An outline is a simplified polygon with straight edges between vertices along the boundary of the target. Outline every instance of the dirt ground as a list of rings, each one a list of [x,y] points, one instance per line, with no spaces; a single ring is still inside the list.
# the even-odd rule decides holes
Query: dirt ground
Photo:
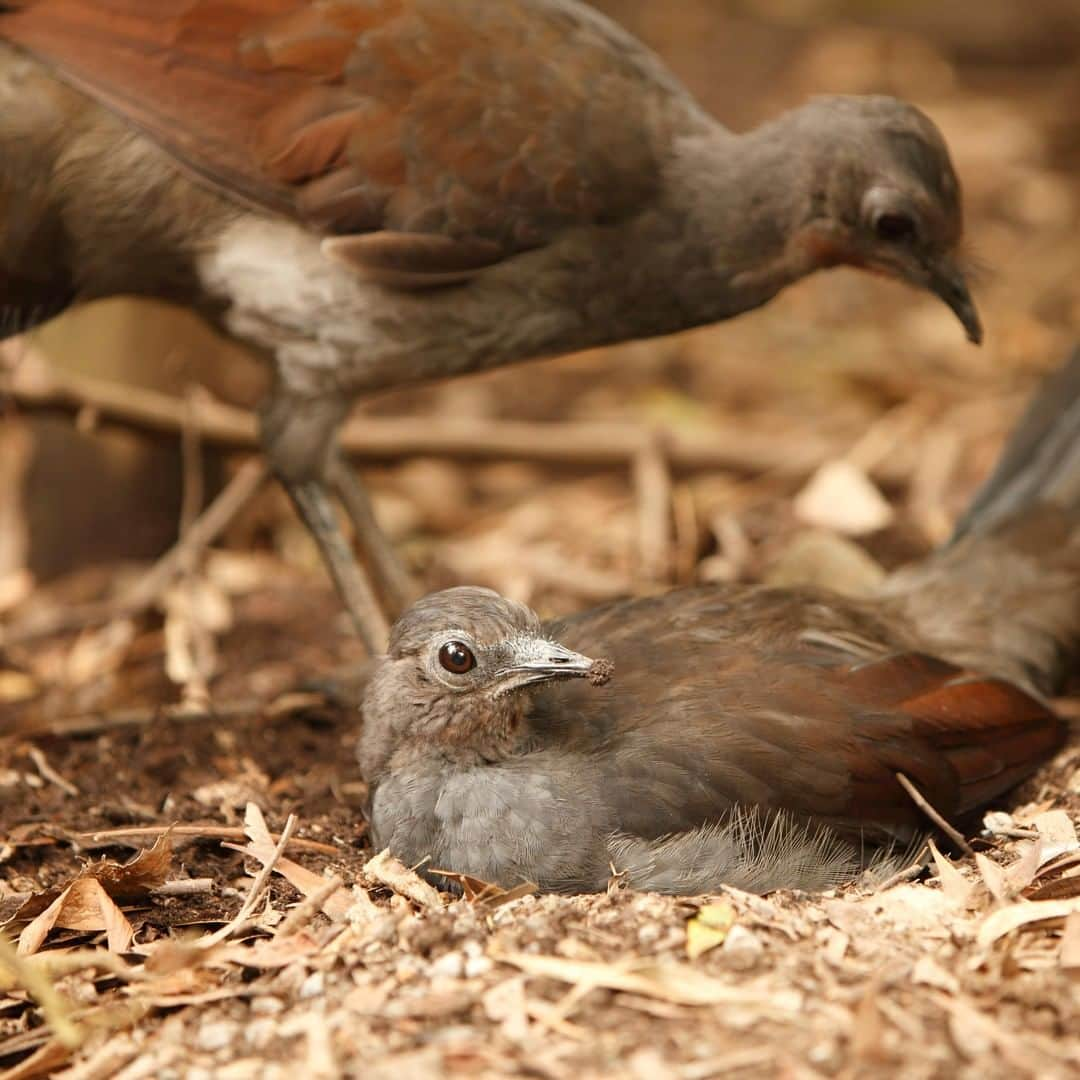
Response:
[[[552,1077],[1061,1077],[1080,1074],[1080,745],[1073,744],[989,818],[971,856],[936,852],[920,876],[815,895],[664,897],[625,891],[575,898],[508,894],[465,881],[463,898],[442,895],[367,844],[362,808],[366,789],[354,759],[365,658],[282,494],[269,484],[216,544],[154,590],[148,610],[124,606],[161,536],[248,465],[243,413],[225,410],[220,426],[197,440],[174,398],[175,431],[111,409],[92,384],[80,383],[81,405],[44,408],[12,389],[0,423],[0,922],[22,953],[0,952],[0,1077],[332,1077],[527,1076]],[[653,44],[725,122],[746,127],[816,91],[890,92],[916,100],[943,126],[965,187],[970,245],[988,342],[974,350],[941,304],[843,270],[799,284],[762,311],[715,329],[537,364],[364,403],[349,447],[375,493],[379,516],[426,589],[462,582],[491,585],[550,614],[694,580],[814,581],[857,592],[941,540],[988,468],[1029,392],[1080,335],[1080,11],[1071,0],[942,4],[682,0],[679,7],[612,0],[602,5]],[[188,348],[181,371],[235,410],[258,396],[257,366],[200,367]],[[30,366],[49,352],[45,335],[4,354]],[[118,445],[131,468],[115,481],[105,464]],[[818,496],[823,469],[841,477],[840,495]],[[1080,697],[1060,706],[1080,718]]]

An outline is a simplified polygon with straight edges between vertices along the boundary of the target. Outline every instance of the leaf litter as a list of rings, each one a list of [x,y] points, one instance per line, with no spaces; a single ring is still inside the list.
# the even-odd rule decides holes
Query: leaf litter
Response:
[[[8,556],[0,570],[0,845],[0,912],[9,949],[0,952],[0,1065],[6,1077],[139,1077],[448,1076],[638,1077],[931,1075],[1067,1077],[1080,1071],[1080,750],[1069,748],[988,819],[973,856],[935,848],[927,872],[877,888],[861,882],[823,894],[754,896],[728,889],[694,899],[635,894],[616,885],[605,895],[562,898],[446,874],[459,893],[438,893],[414,869],[370,848],[362,816],[365,785],[352,763],[359,718],[354,707],[296,687],[362,659],[283,499],[269,490],[248,521],[160,598],[165,618],[123,614],[73,633],[57,629],[21,643],[3,636],[9,624],[54,619],[85,603],[114,604],[143,569],[108,565],[42,584]],[[700,580],[814,582],[861,594],[887,570],[939,541],[986,469],[1039,372],[1056,363],[1080,326],[1076,161],[1061,127],[1064,73],[1037,65],[981,65],[977,90],[946,43],[883,27],[837,29],[824,23],[808,33],[794,64],[762,65],[758,45],[742,50],[762,70],[789,74],[763,90],[787,104],[821,88],[798,81],[821,65],[862,89],[917,94],[910,71],[930,72],[947,97],[931,104],[958,156],[971,232],[1008,271],[978,289],[994,330],[981,353],[960,347],[947,311],[864,278],[830,276],[807,282],[755,316],[675,341],[647,344],[540,365],[389,397],[376,408],[421,416],[562,423],[606,419],[695,436],[728,431],[748,454],[727,469],[674,466],[661,453],[619,468],[422,458],[367,469],[379,514],[427,588],[473,580],[558,614],[623,593]],[[686,17],[664,16],[668,46],[699,56],[701,19],[720,20],[716,5],[685,1]],[[26,548],[11,486],[0,489],[8,552]],[[766,449],[767,469],[745,464]]]

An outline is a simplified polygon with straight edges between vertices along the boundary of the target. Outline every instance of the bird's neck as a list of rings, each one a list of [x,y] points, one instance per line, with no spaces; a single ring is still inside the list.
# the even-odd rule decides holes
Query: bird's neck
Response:
[[[814,241],[815,233],[806,226],[817,217],[824,198],[824,178],[814,164],[822,159],[819,146],[810,138],[796,111],[744,134],[735,135],[718,126],[677,140],[674,154],[666,170],[666,208],[669,228],[679,228],[681,252],[670,255],[671,280],[689,324],[704,324],[728,318],[765,303],[790,284],[832,261]]]

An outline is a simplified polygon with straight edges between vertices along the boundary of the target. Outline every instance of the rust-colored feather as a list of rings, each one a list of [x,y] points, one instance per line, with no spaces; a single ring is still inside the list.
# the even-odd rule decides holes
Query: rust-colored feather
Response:
[[[205,179],[250,203],[293,214],[331,234],[367,230],[440,233],[459,241],[497,244],[505,255],[541,243],[568,224],[615,220],[641,210],[658,187],[659,167],[655,147],[668,144],[670,123],[691,123],[697,113],[649,52],[591,11],[528,0],[162,0],[25,0],[0,8],[0,36],[34,53],[72,84],[128,119]]]

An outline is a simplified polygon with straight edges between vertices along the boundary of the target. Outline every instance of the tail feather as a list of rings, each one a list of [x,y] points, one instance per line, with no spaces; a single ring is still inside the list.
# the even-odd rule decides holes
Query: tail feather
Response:
[[[951,542],[955,543],[967,535],[985,533],[1034,505],[1050,503],[1070,511],[1080,511],[1080,346],[1077,346],[1061,369],[1045,380],[1014,431],[995,469],[958,523]]]
[[[892,574],[880,591],[897,598],[924,641],[937,655],[961,667],[1003,678],[1036,694],[1057,692],[1080,656],[1080,351],[1077,347],[1060,370],[1045,380],[1009,441],[997,467],[960,522],[951,541],[931,558]]]
[[[758,894],[784,889],[819,891],[832,888],[867,874],[869,883],[885,878],[911,861],[912,847],[861,845],[841,837],[824,825],[799,820],[784,812],[769,812],[753,806],[737,807],[724,820],[654,840],[620,833],[610,837],[608,848],[612,867],[633,889],[680,895],[694,895],[716,891],[722,884]]]

